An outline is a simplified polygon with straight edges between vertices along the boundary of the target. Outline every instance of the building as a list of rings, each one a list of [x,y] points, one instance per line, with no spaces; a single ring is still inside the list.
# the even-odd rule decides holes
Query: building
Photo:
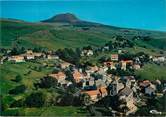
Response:
[[[151,85],[145,88],[145,94],[149,95],[150,96],[154,95],[156,90],[156,89],[155,85],[151,84]]]
[[[118,54],[111,54],[111,60],[114,61],[118,61]]]
[[[27,50],[26,53],[28,54],[32,54],[34,52],[31,50]]]
[[[134,76],[123,76],[122,78],[121,76],[121,80],[124,82],[125,86],[132,87],[130,86],[135,86],[136,85],[136,81]]]
[[[79,83],[83,78],[83,73],[82,75],[79,71],[75,70],[73,74],[73,78],[75,79],[76,83]]]
[[[138,64],[134,64],[133,67],[136,71],[137,70],[141,68],[142,67]]]
[[[43,53],[38,53],[34,52],[33,54],[35,57],[36,58],[40,58],[41,57],[45,58],[47,56]]]
[[[47,59],[58,59],[60,58],[56,55],[49,55],[51,54],[47,55]]]
[[[133,61],[131,60],[122,60],[121,63],[121,69],[126,70],[126,66],[129,65],[133,65]]]
[[[95,82],[93,77],[92,76],[89,80],[89,86],[94,86]]]
[[[31,60],[35,59],[35,56],[32,54],[26,54],[25,57],[27,60]]]
[[[57,79],[58,81],[58,83],[60,83],[65,80],[66,76],[63,72],[59,72],[57,73],[52,74],[48,75],[50,76]]]
[[[149,80],[145,80],[141,82],[140,81],[139,86],[144,89],[145,88],[149,86],[150,86],[151,82]]]
[[[73,65],[67,62],[63,62],[62,64],[61,62],[61,68],[64,69],[70,66],[71,65]]]
[[[101,87],[100,89],[99,87],[99,91],[100,93],[102,98],[108,95],[108,93],[106,87]]]
[[[124,88],[124,85],[122,81],[118,79],[113,79],[112,83],[111,81],[111,86],[109,87],[110,89],[110,95],[113,96],[117,95],[120,90]]]
[[[105,82],[101,79],[97,79],[99,80],[95,80],[95,85],[97,88],[106,87],[106,86]]]
[[[90,66],[88,70],[86,70],[86,72],[93,73],[99,71],[99,68],[96,66]]]
[[[84,49],[81,53],[81,56],[92,56],[93,54],[93,50],[88,49]]]
[[[131,112],[136,111],[136,106],[134,104],[133,92],[131,88],[130,90],[130,88],[126,86],[127,87],[125,87],[119,91],[118,96],[120,104],[119,107],[123,112],[127,112],[125,111],[129,112],[130,111]],[[127,106],[127,111],[126,109]]]
[[[25,62],[24,56],[18,55],[16,56],[12,56],[8,58],[8,61],[11,61],[16,63]]]
[[[90,96],[90,100],[94,102],[97,102],[101,96],[101,94],[97,88],[96,90],[84,91],[81,92],[81,94],[88,94]]]
[[[122,61],[121,64],[121,68],[122,70],[126,70],[126,62]]]
[[[112,69],[116,69],[116,63],[109,61],[105,62],[104,61],[104,65],[111,68]],[[108,69],[107,68],[107,70],[108,70]]]
[[[88,94],[90,96],[90,100],[93,102],[96,102],[102,98],[108,95],[107,91],[105,87],[101,87],[101,88],[95,90],[85,91],[81,91],[81,94]]]
[[[153,59],[154,62],[164,62],[165,61],[165,57],[161,56],[155,56]]]

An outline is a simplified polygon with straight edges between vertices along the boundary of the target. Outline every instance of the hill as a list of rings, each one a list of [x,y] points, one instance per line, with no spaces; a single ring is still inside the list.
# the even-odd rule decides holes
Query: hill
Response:
[[[52,17],[52,18],[42,21],[45,22],[61,22],[70,23],[79,22],[80,21],[75,15],[68,13],[64,13],[66,14],[59,14],[55,16]]]
[[[72,14],[66,13],[68,14],[63,14],[57,15],[49,19],[42,22],[36,23],[31,23],[23,21],[16,20],[10,19],[2,19],[0,20],[1,26],[1,30],[0,35],[2,35],[0,41],[1,41],[0,46],[2,48],[11,48],[16,45],[21,46],[26,48],[43,47],[41,48],[55,49],[68,47],[72,48],[81,47],[85,46],[90,45],[95,47],[104,45],[108,41],[112,40],[115,35],[120,35],[128,39],[132,39],[135,36],[149,36],[153,39],[147,42],[138,41],[134,42],[139,46],[141,47],[145,46],[148,48],[157,49],[161,49],[166,50],[166,42],[165,38],[166,36],[166,32],[152,31],[143,30],[131,29],[121,28],[112,26],[108,26],[96,23],[88,22],[81,20]]]

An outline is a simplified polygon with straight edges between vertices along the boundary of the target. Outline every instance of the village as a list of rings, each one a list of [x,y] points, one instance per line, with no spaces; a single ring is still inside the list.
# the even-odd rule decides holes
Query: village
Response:
[[[163,85],[165,86],[160,92],[158,88],[162,83],[160,80],[151,81],[149,80],[142,80],[136,79],[134,75],[134,71],[142,68],[143,64],[142,60],[147,56],[143,55],[139,55],[131,59],[120,58],[120,54],[122,54],[124,50],[118,50],[117,53],[111,54],[111,58],[108,60],[103,60],[100,66],[94,65],[88,65],[79,67],[67,61],[62,60],[56,53],[50,51],[46,53],[38,52],[33,52],[33,50],[28,50],[24,53],[19,55],[7,56],[3,56],[1,59],[1,64],[7,61],[14,63],[12,64],[17,64],[23,62],[36,60],[41,59],[56,60],[60,60],[59,65],[55,66],[56,70],[49,74],[46,74],[46,77],[50,77],[56,79],[58,84],[57,87],[61,88],[65,90],[68,87],[73,86],[79,89],[73,95],[78,97],[82,97],[82,102],[84,106],[93,105],[106,97],[117,97],[112,101],[116,102],[115,107],[111,107],[111,111],[115,113],[127,115],[135,113],[138,109],[138,105],[141,107],[140,105],[146,105],[146,101],[143,101],[147,98],[152,98],[157,96],[161,96],[165,95],[166,89],[166,84]],[[165,62],[165,56],[148,56],[148,61],[155,63]],[[92,49],[83,49],[80,53],[80,57],[89,57],[94,55],[95,51]],[[161,114],[160,110],[151,110],[150,114]],[[103,50],[107,50],[107,47],[104,47]]]

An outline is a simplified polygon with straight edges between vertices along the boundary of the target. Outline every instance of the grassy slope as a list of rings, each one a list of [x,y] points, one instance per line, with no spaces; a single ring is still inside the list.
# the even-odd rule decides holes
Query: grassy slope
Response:
[[[166,72],[165,69],[166,71],[166,66],[159,66],[155,64],[146,64],[143,68],[137,71],[136,74],[138,77],[139,75],[142,80],[144,79],[153,80],[159,79],[162,80],[165,80],[166,76]]]
[[[41,62],[37,63],[28,62],[24,63],[13,64],[9,63],[5,63],[1,65],[0,66],[1,73],[0,76],[1,76],[0,79],[0,84],[1,94],[7,94],[8,91],[15,86],[20,84],[22,83],[26,85],[28,89],[32,89],[33,87],[33,82],[39,79],[40,78],[41,78],[52,71],[53,68],[52,67],[48,67],[46,68],[42,67],[42,64],[44,61],[42,60]],[[23,79],[21,83],[16,83],[12,81],[11,80],[15,78],[16,75],[21,75]],[[34,70],[34,67],[38,67],[41,66],[42,68],[41,71],[38,71]],[[30,74],[26,74],[30,71],[32,72]],[[53,62],[54,63],[57,61]],[[46,62],[48,62],[47,60]]]
[[[91,27],[90,26],[88,30],[82,30],[82,28],[80,27],[67,26],[62,24],[52,24],[32,23],[18,22],[12,21],[0,20],[1,26],[2,31],[0,32],[1,38],[1,42],[0,47],[11,48],[16,42],[19,46],[23,46],[28,48],[37,47],[35,46],[44,47],[50,49],[55,49],[68,47],[73,48],[78,47],[82,47],[88,45],[96,46],[103,45],[110,40],[111,40],[114,35],[119,34],[117,35],[122,35],[129,39],[134,36],[141,35],[149,35],[155,39],[147,43],[146,44],[147,47],[158,47],[156,48],[163,47],[161,48],[165,49],[166,40],[165,42],[166,33],[162,32],[146,31],[142,30],[126,29],[111,27],[105,26],[95,27]],[[145,44],[141,43],[138,43],[139,46]]]
[[[45,47],[49,49],[55,49],[68,47],[73,48],[78,47],[82,47],[87,45],[91,45],[96,46],[103,45],[110,40],[111,40],[114,35],[118,34],[126,36],[127,38],[131,38],[132,36],[141,34],[142,35],[146,35],[148,34],[157,39],[151,41],[147,43],[137,42],[138,46],[135,50],[130,48],[125,48],[133,53],[143,51],[151,54],[155,54],[150,49],[155,49],[157,54],[159,50],[153,47],[156,47],[166,45],[165,38],[165,33],[144,31],[129,30],[116,28],[104,27],[91,27],[88,31],[83,30],[79,27],[66,26],[64,27],[60,25],[52,25],[54,26],[39,24],[33,24],[22,22],[1,21],[1,29],[2,29],[0,33],[1,37],[0,42],[0,47],[10,48],[16,43],[21,46],[28,48],[32,48],[37,46],[41,47]],[[48,73],[51,72],[52,68],[44,68],[39,72],[32,69],[36,66],[41,66],[42,61],[39,63],[33,63],[29,62],[17,64],[5,63],[2,65],[0,65],[0,85],[1,93],[5,98],[5,103],[12,103],[13,97],[7,94],[10,89],[20,84],[24,84],[28,87],[27,91],[31,91],[33,88],[33,82],[44,76]],[[80,109],[73,107],[48,107],[46,108],[38,108],[12,109],[7,110],[4,114],[13,115],[19,111],[20,113],[23,112],[22,115],[41,115],[45,116],[62,115],[84,115],[84,113],[80,113],[78,112]],[[165,70],[165,67],[160,68],[159,66],[154,65],[146,65],[143,69],[137,72],[137,74],[141,74],[143,78],[154,78],[160,74],[162,77],[166,77],[164,70]],[[14,77],[19,74],[23,77],[22,83],[16,83],[10,80],[16,78]],[[91,57],[90,60],[96,62],[100,57],[105,55],[110,56],[110,53],[103,53],[96,57]],[[19,98],[22,97],[22,93],[21,95],[14,96],[14,100]],[[32,72],[28,75],[24,75],[30,71]],[[146,49],[141,46],[146,45]],[[19,37],[16,39],[17,35]]]
[[[23,36],[27,34],[30,34],[36,31],[46,29],[49,27],[45,25],[31,24],[33,23],[27,23],[19,21],[12,21],[4,20],[0,20],[1,31],[0,32],[1,38],[0,43],[1,41],[0,46],[1,47],[3,47],[10,48],[18,38],[18,37]]]
[[[14,115],[35,116],[83,116],[87,115],[87,112],[84,110],[83,110],[79,107],[65,106],[67,107],[62,106],[64,107],[60,107],[55,106],[53,107],[34,108],[20,108],[22,109],[17,108],[13,109],[9,109],[2,113],[2,115],[14,116]]]

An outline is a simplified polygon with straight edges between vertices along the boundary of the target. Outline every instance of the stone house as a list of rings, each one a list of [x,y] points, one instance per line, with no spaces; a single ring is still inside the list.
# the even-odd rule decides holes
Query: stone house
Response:
[[[130,88],[126,86],[127,87],[125,87],[119,91],[118,95],[119,101],[119,105],[120,103],[119,107],[123,112],[127,112],[125,111],[129,112],[130,111],[131,112],[136,111],[136,106],[134,104],[134,100],[132,88],[131,90]],[[125,110],[126,109],[128,110]]]
[[[111,60],[114,61],[118,61],[119,60],[118,56],[119,58],[118,54],[111,54]]]
[[[64,81],[65,81],[66,76],[63,72],[60,72],[52,74],[48,75],[50,76],[57,79],[58,81],[58,83],[60,83]]]
[[[25,62],[24,56],[20,55],[18,55],[14,56],[8,57],[8,61],[11,61],[16,63]]]

